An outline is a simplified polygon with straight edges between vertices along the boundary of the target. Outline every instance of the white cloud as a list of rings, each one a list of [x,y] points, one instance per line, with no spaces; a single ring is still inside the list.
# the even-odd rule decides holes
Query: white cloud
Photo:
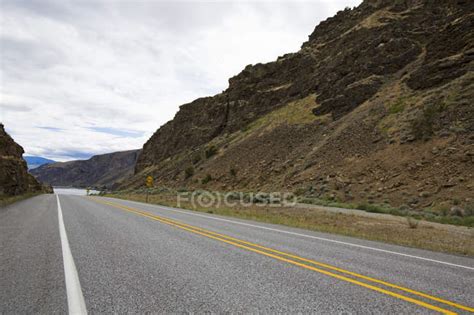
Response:
[[[95,154],[136,148],[140,148],[156,129],[174,116],[179,106],[196,98],[219,93],[228,86],[228,78],[238,73],[248,64],[273,61],[280,55],[297,50],[319,22],[347,6],[356,6],[360,0],[322,0],[310,2],[210,2],[106,1],[97,2],[83,1],[72,2],[60,1],[2,1],[0,27],[0,120],[30,155],[39,155],[64,161],[85,154]],[[98,131],[98,127],[128,130],[135,136],[115,135]]]

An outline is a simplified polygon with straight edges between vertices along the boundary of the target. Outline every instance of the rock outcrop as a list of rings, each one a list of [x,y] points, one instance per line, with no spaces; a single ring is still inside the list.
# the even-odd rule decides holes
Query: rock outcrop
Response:
[[[111,188],[125,178],[132,175],[138,155],[140,150],[132,150],[98,155],[94,156],[87,160],[80,160],[64,162],[59,162],[43,165],[30,171],[37,179],[54,186],[89,187],[104,188]]]
[[[470,190],[474,189],[473,169],[474,95],[474,31],[474,2],[462,0],[433,1],[427,0],[366,0],[359,7],[342,11],[318,25],[298,52],[279,57],[275,62],[247,66],[241,73],[230,79],[228,89],[215,96],[202,98],[181,106],[175,118],[159,129],[144,146],[136,164],[135,175],[121,186],[134,187],[143,185],[143,176],[153,174],[158,185],[226,190],[290,190],[313,196],[347,201],[388,203],[413,207],[427,207],[444,201],[456,203],[470,202]]]
[[[30,193],[51,192],[51,188],[43,185],[36,180],[33,176],[28,173],[27,165],[22,156],[24,152],[23,148],[15,142],[5,130],[3,124],[0,124],[0,198],[8,197]]]

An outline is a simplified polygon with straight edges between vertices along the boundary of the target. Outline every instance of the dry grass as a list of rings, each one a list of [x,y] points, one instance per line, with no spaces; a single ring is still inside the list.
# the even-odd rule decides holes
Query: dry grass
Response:
[[[281,107],[276,109],[252,122],[241,130],[233,133],[227,138],[218,137],[209,142],[217,145],[220,144],[234,145],[244,141],[250,137],[256,135],[261,135],[269,132],[282,125],[301,125],[310,124],[317,121],[324,125],[333,120],[330,114],[319,116],[313,114],[312,110],[318,106],[316,102],[316,94],[311,94],[306,97],[289,103]]]
[[[292,86],[292,83],[287,83],[289,84],[286,84],[270,88],[264,91],[265,92],[272,92],[277,91],[282,89],[286,89]]]
[[[316,107],[317,105],[315,100],[317,95],[312,94],[304,98],[290,103],[280,108],[275,110],[251,123],[246,131],[261,129],[270,130],[282,124],[308,124],[322,118],[316,116],[312,113],[312,109]]]
[[[399,218],[373,218],[351,214],[325,211],[321,209],[305,208],[274,207],[267,205],[256,205],[249,207],[238,206],[230,208],[220,207],[202,208],[194,207],[189,203],[181,203],[180,207],[191,210],[228,216],[300,228],[349,236],[406,246],[469,256],[474,256],[474,234],[471,228],[444,225],[422,221],[408,222]],[[170,193],[162,193],[149,196],[150,203],[176,207],[176,194]],[[110,197],[145,202],[145,194],[129,194],[115,194],[107,195]]]
[[[377,11],[362,21],[358,26],[360,28],[367,28],[369,29],[383,26],[387,24],[387,22],[383,22],[384,19],[399,19],[400,15],[396,13],[386,10],[379,10],[381,11]]]

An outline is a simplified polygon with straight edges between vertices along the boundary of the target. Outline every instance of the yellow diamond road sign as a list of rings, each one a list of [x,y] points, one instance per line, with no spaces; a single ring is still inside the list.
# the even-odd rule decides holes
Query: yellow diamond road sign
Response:
[[[146,186],[150,188],[153,187],[153,183],[154,181],[152,176],[147,176],[146,181]]]

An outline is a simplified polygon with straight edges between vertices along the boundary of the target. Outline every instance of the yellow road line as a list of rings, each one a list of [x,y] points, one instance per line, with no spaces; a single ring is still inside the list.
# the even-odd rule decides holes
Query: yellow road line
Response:
[[[455,314],[455,313],[445,309],[393,292],[343,276],[289,259],[258,250],[241,244],[235,243],[237,242],[245,244],[275,253],[296,259],[330,269],[366,280],[381,284],[404,291],[455,307],[472,312],[474,309],[469,307],[445,300],[420,292],[399,286],[380,280],[365,276],[326,264],[276,250],[256,244],[193,226],[166,218],[161,217],[147,212],[110,202],[94,199],[95,201],[146,217],[170,225],[213,239],[217,240],[276,259],[311,270],[373,290],[382,293],[413,303],[435,311],[447,314]]]
[[[416,295],[457,308],[465,310],[470,312],[474,312],[474,308],[466,306],[446,300],[421,292],[404,287],[381,280],[362,275],[357,273],[342,269],[334,266],[308,259],[302,257],[287,253],[246,241],[238,239],[222,234],[186,224],[184,223],[175,221],[171,219],[157,216],[162,219],[172,222],[211,234],[228,239],[236,241],[275,253],[323,267],[369,281],[377,283],[403,291]],[[104,202],[110,205],[123,208],[131,209],[135,211],[142,211],[118,204],[110,202]]]
[[[242,240],[236,238],[201,228],[167,218],[157,216],[152,214],[152,215],[164,220],[205,232],[206,233],[214,235],[262,249],[285,256],[330,269],[362,279],[390,287],[416,295],[457,308],[472,312],[474,312],[474,308],[466,306],[450,301],[446,300],[421,292],[401,286],[353,272],[330,265],[312,260],[288,253],[280,251],[254,243]],[[111,205],[122,207],[122,205],[111,203],[108,204]],[[134,210],[136,209],[131,208],[130,209]],[[123,206],[125,208],[129,207]],[[141,212],[141,210],[136,210]]]

